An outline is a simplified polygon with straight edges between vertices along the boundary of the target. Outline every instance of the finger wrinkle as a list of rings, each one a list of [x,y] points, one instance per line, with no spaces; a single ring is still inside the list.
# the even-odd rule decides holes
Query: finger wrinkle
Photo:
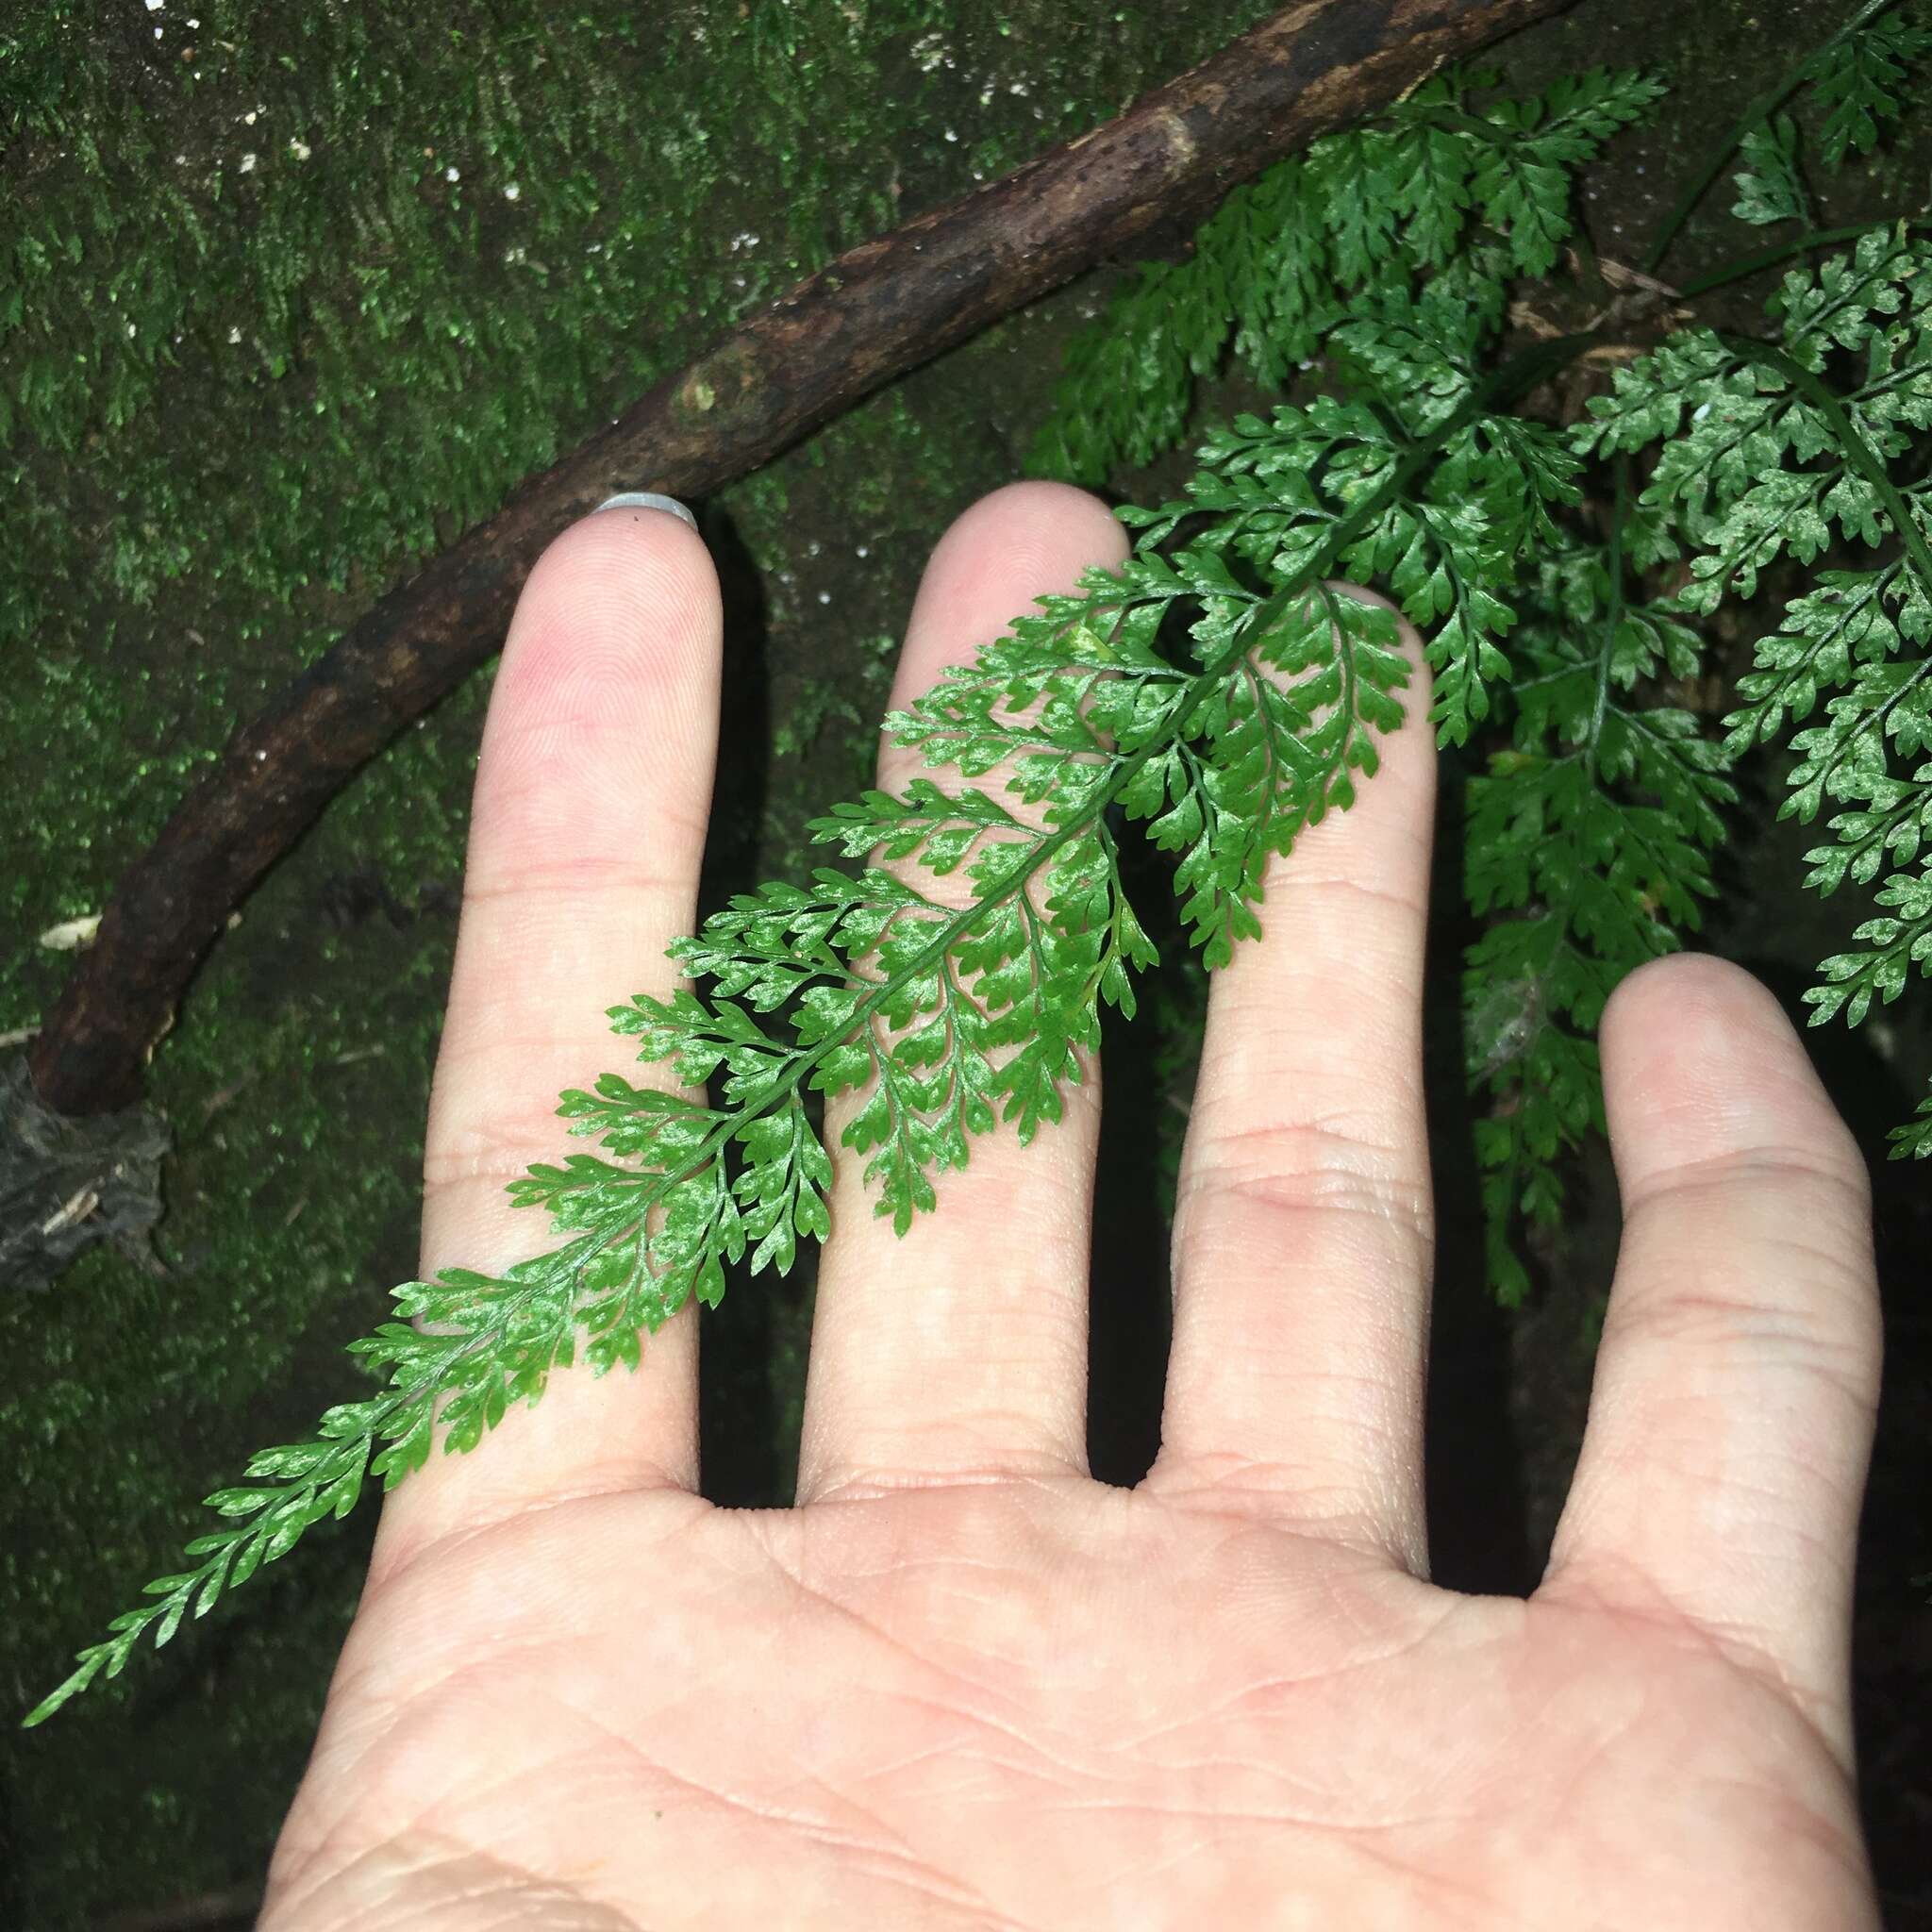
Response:
[[[1246,1457],[1235,1451],[1198,1448],[1164,1453],[1143,1484],[1164,1503],[1190,1512],[1319,1544],[1324,1551],[1344,1550],[1379,1568],[1409,1568],[1415,1526],[1406,1523],[1393,1490],[1374,1480],[1373,1471],[1389,1465],[1395,1437],[1385,1425],[1363,1424],[1361,1433],[1370,1441],[1371,1454],[1345,1482],[1333,1479],[1331,1464],[1292,1465]]]
[[[1822,1153],[1816,1143],[1783,1145],[1774,1143],[1727,1148],[1669,1163],[1649,1173],[1623,1176],[1626,1213],[1680,1197],[1714,1194],[1743,1185],[1765,1184],[1775,1198],[1796,1183],[1811,1183],[1845,1197],[1862,1220],[1870,1195],[1869,1173],[1851,1148],[1852,1158],[1838,1161]]]
[[[1746,1370],[1756,1371],[1774,1360],[1779,1366],[1802,1368],[1840,1381],[1848,1393],[1863,1389],[1865,1373],[1875,1364],[1861,1337],[1834,1332],[1818,1304],[1787,1304],[1703,1291],[1659,1289],[1640,1297],[1613,1298],[1605,1324],[1605,1337],[1634,1341],[1674,1351],[1722,1342],[1728,1352],[1747,1353]],[[1837,1272],[1853,1274],[1840,1260]]]
[[[1419,927],[1427,915],[1425,892],[1405,891],[1370,883],[1356,874],[1310,875],[1297,868],[1291,856],[1288,860],[1276,859],[1265,877],[1260,897],[1297,902],[1307,899],[1322,900],[1331,895],[1349,903],[1357,903],[1397,913]],[[1422,848],[1418,846],[1418,868],[1422,865]]]
[[[570,916],[573,908],[557,905],[560,893],[575,892],[588,897],[593,906],[604,895],[653,893],[668,901],[690,901],[696,882],[682,866],[674,876],[658,863],[632,858],[577,852],[535,854],[473,865],[466,871],[463,902],[488,904],[534,896],[558,917]],[[687,852],[701,851],[705,830],[694,819],[654,808],[653,842],[660,841],[659,825],[666,824]]]
[[[441,1145],[425,1156],[422,1192],[425,1204],[466,1185],[489,1183],[500,1193],[512,1181],[526,1176],[533,1162],[559,1157],[564,1151],[556,1129],[544,1134],[491,1126],[472,1128],[464,1137],[472,1142],[468,1149]],[[531,1215],[526,1224],[535,1232],[543,1224],[541,1215]]]
[[[432,1558],[441,1565],[482,1539],[536,1523],[561,1509],[635,1497],[640,1491],[650,1491],[654,1509],[661,1508],[664,1495],[684,1496],[687,1509],[669,1513],[656,1537],[639,1533],[651,1520],[639,1512],[625,1524],[625,1546],[636,1553],[691,1532],[693,1517],[712,1514],[716,1507],[691,1491],[683,1478],[645,1456],[625,1449],[585,1468],[576,1478],[536,1495],[502,1496],[494,1506],[468,1507],[461,1521],[422,1536],[405,1535],[399,1551],[392,1546],[397,1539],[378,1537],[371,1561],[363,1608],[367,1609],[400,1585],[412,1570]],[[431,1576],[422,1586],[430,1593],[419,1608],[424,1620],[441,1624],[452,1610],[442,1579]],[[391,1617],[408,1613],[387,1603],[384,1607]]]
[[[1183,1178],[1175,1214],[1177,1235],[1181,1216],[1209,1211],[1194,1204],[1246,1200],[1284,1218],[1315,1215],[1358,1216],[1385,1223],[1410,1236],[1424,1248],[1433,1247],[1433,1195],[1427,1176],[1402,1172],[1400,1157],[1352,1136],[1330,1132],[1314,1124],[1294,1123],[1270,1127],[1235,1130],[1210,1140]],[[1374,1158],[1378,1155],[1394,1162],[1392,1172]]]
[[[908,1493],[940,1493],[960,1489],[1006,1487],[1017,1484],[1088,1479],[1072,1446],[1041,1450],[1005,1449],[986,1459],[959,1454],[951,1435],[976,1438],[982,1433],[976,1426],[956,1431],[951,1424],[1003,1419],[994,1410],[980,1416],[950,1419],[945,1456],[929,1467],[905,1461],[902,1455],[889,1461],[875,1457],[846,1458],[814,1467],[808,1507],[874,1503]],[[1031,1410],[1005,1418],[1008,1433],[1038,1431],[1041,1418]],[[835,1424],[841,1438],[860,1433],[842,1421]],[[874,1438],[895,1432],[874,1428],[866,1432]]]
[[[1412,1153],[1407,1142],[1379,1141],[1357,1123],[1365,1117],[1383,1121],[1387,1111],[1379,1106],[1372,1111],[1349,1109],[1313,1116],[1254,1121],[1210,1129],[1204,1137],[1202,1158],[1215,1160],[1221,1168],[1268,1173],[1330,1173],[1398,1176],[1412,1165]],[[1332,1069],[1271,1066],[1271,1073],[1286,1081],[1295,1081],[1304,1072],[1314,1078]],[[1419,1188],[1427,1184],[1410,1174],[1411,1183]]]

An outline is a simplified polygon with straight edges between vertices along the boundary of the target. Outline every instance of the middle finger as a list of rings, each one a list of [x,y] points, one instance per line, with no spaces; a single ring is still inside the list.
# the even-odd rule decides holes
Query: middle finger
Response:
[[[859,1157],[841,1155],[831,1200],[834,1233],[820,1269],[797,1488],[799,1502],[908,1482],[1084,1470],[1088,1255],[1098,1114],[1097,1068],[1092,1069],[1065,1093],[1065,1117],[1026,1148],[1008,1124],[973,1140],[968,1168],[938,1176],[939,1212],[920,1216],[903,1239],[874,1214]],[[1087,564],[1115,565],[1128,548],[1123,529],[1097,499],[1062,484],[1023,483],[997,491],[960,516],[941,538],[921,584],[892,698],[901,707],[1007,627],[1041,592],[1071,591]],[[962,868],[942,878],[913,867],[907,875],[928,897],[963,904],[974,890]],[[888,747],[881,759],[880,784],[896,791],[922,770],[918,753]],[[833,1132],[853,1111],[850,1098],[831,1109]],[[997,774],[978,783],[1000,796]]]

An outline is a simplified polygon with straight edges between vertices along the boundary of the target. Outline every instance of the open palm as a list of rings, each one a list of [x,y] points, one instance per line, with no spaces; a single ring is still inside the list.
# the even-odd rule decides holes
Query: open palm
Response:
[[[391,1497],[315,1755],[278,1851],[264,1925],[295,1928],[719,1926],[1849,1928],[1876,1924],[1856,1822],[1846,1689],[1851,1554],[1878,1370],[1863,1171],[1777,1008],[1745,975],[1709,961],[1665,961],[1628,981],[1605,1018],[1606,1082],[1627,1223],[1583,1456],[1545,1581],[1529,1602],[1457,1596],[1424,1581],[1420,1440],[1431,1241],[1418,1036],[1433,756],[1411,725],[1353,811],[1307,835],[1269,880],[1266,932],[1217,977],[1174,1231],[1175,1321],[1158,1460],[1131,1492],[1085,1474],[1086,1278],[1097,1079],[1039,1146],[988,1140],[933,1216],[897,1242],[841,1172],[816,1311],[797,1508],[722,1511],[696,1496],[696,1329],[688,1311],[654,1338],[638,1377],[567,1375],[470,1457],[439,1459]],[[542,1234],[501,1206],[502,1181],[552,1149],[554,1093],[596,1067],[612,973],[664,991],[663,944],[691,923],[715,746],[719,602],[702,543],[667,515],[613,509],[577,525],[538,567],[520,607],[486,728],[460,944],[429,1136],[425,1266],[507,1262]],[[1078,491],[1025,484],[983,500],[942,539],[924,581],[899,673],[904,697],[1042,592],[1122,554],[1117,525]]]

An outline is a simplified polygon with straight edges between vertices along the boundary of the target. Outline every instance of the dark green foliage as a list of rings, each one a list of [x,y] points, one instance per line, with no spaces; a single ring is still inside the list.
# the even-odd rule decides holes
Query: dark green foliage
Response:
[[[1778,628],[1760,638],[1727,724],[1726,756],[1782,740],[1797,753],[1781,814],[1808,824],[1826,811],[1831,841],[1811,848],[1807,883],[1824,893],[1883,878],[1875,896],[1882,912],[1853,931],[1859,947],[1826,958],[1808,999],[1816,1024],[1841,1014],[1853,1025],[1932,967],[1932,877],[1921,852],[1932,808],[1932,559],[1924,482],[1907,479],[1917,434],[1932,425],[1932,248],[1882,227],[1814,270],[1793,270],[1775,299],[1776,348],[1690,330],[1624,373],[1575,436],[1579,449],[1635,449],[1664,439],[1644,501],[1675,523],[1690,554],[1691,576],[1674,606],[1697,616],[1756,590],[1759,573],[1784,558],[1809,564],[1833,542],[1872,554],[1869,566],[1823,570],[1787,604]],[[1896,1153],[1928,1152],[1923,1122],[1899,1132]]]
[[[1492,921],[1469,949],[1465,966],[1466,1062],[1472,1090],[1490,1106],[1477,1126],[1492,1290],[1510,1306],[1526,1296],[1529,1278],[1509,1237],[1516,1213],[1552,1224],[1565,1201],[1560,1158],[1603,1124],[1594,1033],[1609,992],[1629,969],[1675,949],[1712,889],[1707,852],[1725,835],[1722,808],[1735,797],[1719,750],[1690,713],[1650,697],[1661,674],[1688,676],[1699,667],[1702,641],[1667,610],[1625,602],[1624,549],[1617,541],[1554,549],[1523,600],[1510,747],[1491,753],[1486,775],[1470,779],[1465,887],[1473,911]]]
[[[1738,150],[1744,166],[1733,176],[1738,197],[1730,211],[1738,219],[1756,225],[1767,225],[1789,220],[1807,221],[1810,209],[1797,158],[1798,130],[1790,114],[1780,113],[1745,135]]]
[[[1564,441],[1514,416],[1488,425],[1490,465],[1438,475],[1439,515],[1423,523],[1424,549],[1363,541],[1346,559],[1350,574],[1395,594],[1429,641],[1439,723],[1451,741],[1508,735],[1470,785],[1465,891],[1484,928],[1465,961],[1465,1064],[1477,1102],[1492,1290],[1514,1304],[1530,1283],[1511,1232],[1519,1215],[1549,1224],[1562,1206],[1562,1161],[1603,1119],[1593,1032],[1608,991],[1632,966],[1680,946],[1712,889],[1708,852],[1724,839],[1729,766],[1758,741],[1787,741],[1800,754],[1785,811],[1809,820],[1831,803],[1837,844],[1814,849],[1809,883],[1825,891],[1914,858],[1932,812],[1925,691],[1932,559],[1923,556],[1924,484],[1906,481],[1917,434],[1932,424],[1924,247],[1880,226],[1851,250],[1786,275],[1769,344],[1684,329],[1626,370]],[[1302,411],[1310,425],[1377,424],[1392,450],[1436,400],[1449,405],[1494,354],[1512,275],[1548,273],[1570,228],[1571,170],[1655,96],[1642,77],[1591,73],[1528,103],[1481,103],[1474,76],[1441,75],[1376,125],[1333,138],[1229,199],[1186,265],[1158,264],[1120,292],[1089,344],[1070,357],[1057,421],[1035,444],[1038,470],[1093,483],[1170,445],[1191,408],[1194,382],[1233,356],[1267,383],[1307,370],[1320,388]],[[1757,225],[1810,220],[1798,122],[1776,104],[1802,90],[1828,168],[1870,148],[1900,108],[1904,64],[1932,47],[1932,34],[1865,6],[1740,131],[1735,214]],[[1807,565],[1846,542],[1880,551],[1871,571],[1821,570],[1758,649],[1721,742],[1662,688],[1703,675],[1707,619],[1778,563]],[[1824,961],[1813,1017],[1858,1016],[1932,961],[1932,926],[1913,875],[1893,872],[1856,951]],[[1668,599],[1636,587],[1688,558],[1691,580]],[[1303,469],[1347,483],[1313,433],[1298,453]],[[1899,1133],[1897,1152],[1932,1152],[1932,1123],[1924,1117]],[[1617,479],[1633,456],[1656,454],[1637,499]],[[1231,490],[1211,506],[1231,518],[1249,507]]]
[[[1630,966],[1674,947],[1708,881],[1702,849],[1722,836],[1720,758],[1684,711],[1630,696],[1661,665],[1680,675],[1697,641],[1678,624],[1624,604],[1606,545],[1583,541],[1572,514],[1582,494],[1584,454],[1543,422],[1498,412],[1459,432],[1421,486],[1389,508],[1344,555],[1347,575],[1388,591],[1426,639],[1439,733],[1455,745],[1507,724],[1513,741],[1470,787],[1470,901],[1491,924],[1466,967],[1469,1079],[1487,1108],[1479,1137],[1494,1291],[1513,1303],[1528,1286],[1512,1237],[1519,1213],[1548,1223],[1562,1203],[1560,1162],[1602,1119],[1593,1029],[1610,987]],[[1229,198],[1184,268],[1158,264],[1117,297],[1088,352],[1070,356],[1059,416],[1035,445],[1035,468],[1089,482],[1173,442],[1191,403],[1193,381],[1233,352],[1262,381],[1284,382],[1320,352],[1322,391],[1274,418],[1293,427],[1270,471],[1246,462],[1241,441],[1253,418],[1212,435],[1205,452],[1232,458],[1199,505],[1225,520],[1212,540],[1242,556],[1307,540],[1465,400],[1496,349],[1512,276],[1548,273],[1570,232],[1573,172],[1661,92],[1647,76],[1593,71],[1527,101],[1482,101],[1482,77],[1450,72],[1417,91],[1382,124],[1329,139]],[[1655,562],[1670,540],[1654,526],[1641,562]]]
[[[1907,65],[1932,50],[1932,33],[1890,12],[1877,12],[1822,58],[1807,76],[1824,113],[1820,144],[1825,165],[1836,170],[1854,153],[1868,154],[1876,146],[1883,124],[1896,119],[1903,109],[1902,89]]]
[[[1363,291],[1405,296],[1424,276],[1485,335],[1501,321],[1509,277],[1548,272],[1570,231],[1572,175],[1619,127],[1640,117],[1663,91],[1645,75],[1597,70],[1559,82],[1541,97],[1476,105],[1488,76],[1456,70],[1428,80],[1381,122],[1324,140],[1233,192],[1201,230],[1190,261],[1151,265],[1116,295],[1100,325],[1070,351],[1055,413],[1030,453],[1030,472],[1097,485],[1117,470],[1144,464],[1180,439],[1198,379],[1217,370],[1229,348],[1264,383],[1283,386],[1343,319],[1363,309]]]

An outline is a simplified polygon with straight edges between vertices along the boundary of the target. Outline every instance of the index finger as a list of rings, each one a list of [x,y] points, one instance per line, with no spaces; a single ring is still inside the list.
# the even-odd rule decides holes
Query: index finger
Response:
[[[680,981],[665,947],[691,927],[716,757],[722,606],[710,558],[695,530],[658,509],[608,507],[566,531],[538,562],[518,604],[490,705],[478,765],[456,964],[438,1061],[425,1160],[423,1276],[453,1265],[494,1272],[558,1244],[541,1209],[514,1208],[504,1191],[534,1160],[555,1160],[571,1146],[557,1114],[560,1090],[584,1087],[631,1055],[610,1033],[606,1010],[627,991],[667,996]],[[643,1371],[594,1379],[582,1365],[553,1375],[541,1404],[475,1455],[432,1457],[387,1500],[375,1556],[378,1574],[450,1529],[467,1529],[560,1495],[652,1483],[696,1485],[696,1310],[686,1307],[650,1339]],[[636,1068],[637,1086],[675,1084],[667,1068]]]

